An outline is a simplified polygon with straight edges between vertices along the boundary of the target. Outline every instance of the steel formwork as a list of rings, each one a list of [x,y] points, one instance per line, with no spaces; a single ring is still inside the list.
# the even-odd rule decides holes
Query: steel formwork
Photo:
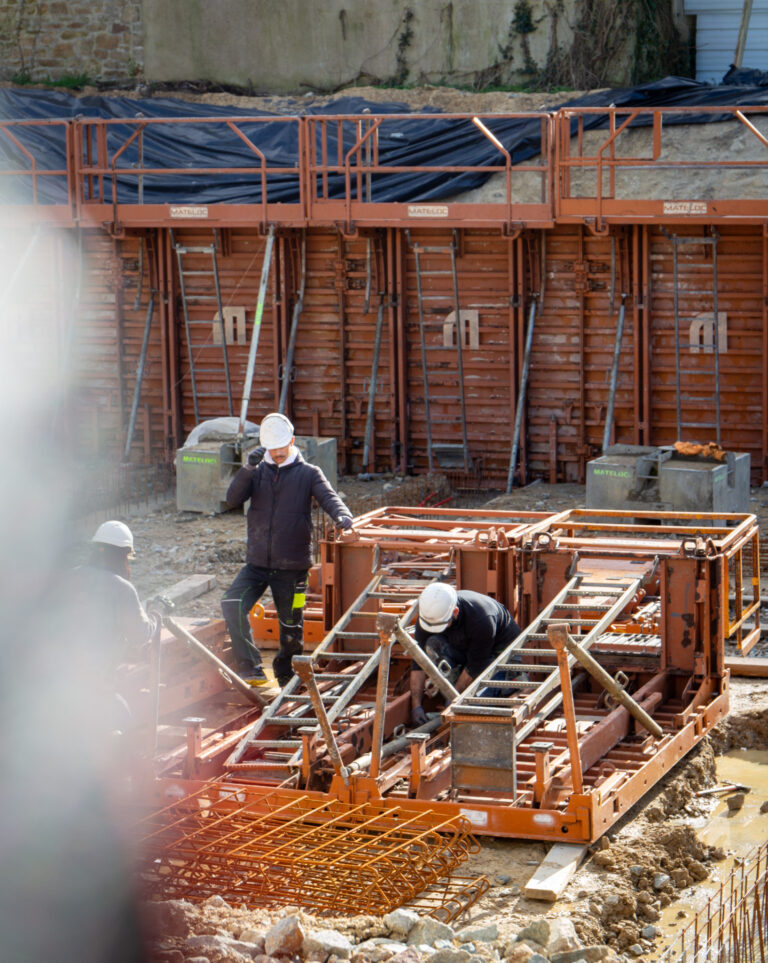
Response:
[[[320,570],[327,634],[312,656],[296,661],[298,674],[232,747],[217,783],[228,794],[242,784],[256,793],[285,792],[296,797],[321,792],[352,807],[363,802],[468,818],[474,833],[585,843],[595,841],[723,717],[728,707],[728,672],[723,664],[726,639],[747,650],[759,634],[758,530],[755,516],[571,511],[552,516],[391,508],[357,518],[352,531],[324,544]],[[436,577],[498,597],[512,610],[524,631],[468,689],[458,695],[408,635],[421,589]],[[432,680],[427,726],[409,732],[409,675],[414,658]],[[195,772],[192,759],[183,771]]]
[[[156,754],[155,778],[146,785],[151,812],[138,822],[142,882],[148,894],[200,900],[216,894],[251,907],[292,902],[323,914],[355,911],[362,895],[370,912],[384,913],[405,902],[445,921],[456,917],[488,888],[488,880],[455,876],[456,869],[477,844],[471,833],[583,844],[597,840],[722,719],[728,708],[728,671],[723,664],[726,638],[747,648],[759,634],[758,523],[753,515],[601,512],[578,509],[557,514],[385,508],[355,519],[353,530],[324,541],[318,574],[327,632],[312,654],[294,659],[296,675],[267,707],[251,707],[202,740],[199,718],[188,719],[186,748]],[[493,595],[511,608],[524,630],[483,674],[459,694],[409,634],[421,589],[436,578]],[[428,676],[426,725],[410,725],[409,676],[415,662]],[[190,680],[182,678],[159,698],[181,715]],[[226,640],[212,625],[206,638],[219,659],[227,659]],[[163,655],[164,672],[180,676],[170,651]],[[206,661],[209,684],[222,687],[222,676]]]
[[[131,459],[152,463],[176,450],[198,418],[221,416],[227,372],[236,396],[242,387],[268,226],[277,229],[253,388],[252,413],[284,404],[301,434],[336,436],[344,472],[423,472],[429,465],[455,472],[457,425],[468,440],[462,465],[469,487],[500,487],[508,478],[513,447],[512,480],[583,481],[586,462],[601,451],[604,439],[631,444],[669,443],[681,421],[694,425],[684,436],[721,434],[724,447],[751,453],[754,482],[768,478],[768,381],[760,361],[768,348],[768,237],[766,231],[764,108],[719,107],[715,116],[735,145],[686,180],[685,201],[674,177],[689,175],[697,162],[684,109],[571,109],[524,116],[544,147],[539,158],[518,166],[496,148],[500,164],[458,169],[386,159],[380,143],[425,117],[139,118],[1,122],[0,139],[12,163],[0,176],[7,189],[0,219],[14,229],[10,263],[27,256],[14,231],[26,224],[38,240],[22,274],[56,279],[47,312],[61,316],[63,361],[71,344],[85,348],[70,416],[78,445],[87,455],[127,453]],[[241,166],[182,168],[157,147],[171,131],[177,144],[208,131],[238,147]],[[445,172],[460,178],[492,174],[487,184],[437,203],[419,204],[419,190]],[[233,203],[199,204],[180,188],[161,193],[181,169],[190,179],[215,179],[231,189]],[[257,143],[277,128],[293,130],[298,158],[287,166],[270,162]],[[467,130],[478,144],[493,144],[493,131],[518,115],[440,118]],[[182,279],[175,246],[215,250],[226,333],[223,347],[209,255],[194,251],[186,260],[191,277]],[[375,192],[395,174],[412,179],[413,201],[380,203]],[[40,307],[40,292],[18,282],[11,302],[19,324]],[[35,160],[36,144],[50,138],[59,143],[67,168],[44,170]],[[525,344],[534,303],[529,379],[523,387]],[[203,370],[196,412],[190,359]],[[718,423],[697,413],[720,400]],[[455,283],[446,250],[455,249]],[[139,364],[146,333],[147,363]]]
[[[457,272],[466,422],[471,469],[463,474],[470,489],[501,487],[507,482],[531,304],[537,304],[514,480],[583,481],[586,462],[600,454],[610,409],[609,439],[620,444],[669,444],[677,438],[677,385],[683,390],[682,421],[702,425],[684,430],[683,438],[714,441],[715,389],[713,381],[714,279],[710,230],[635,228],[601,239],[574,225],[509,239],[484,231],[459,232]],[[45,318],[49,336],[53,318],[58,330],[44,345],[77,388],[60,410],[82,455],[122,454],[130,438],[130,460],[152,464],[170,455],[195,425],[189,355],[199,369],[198,402],[201,419],[226,414],[226,382],[209,253],[184,255],[186,268],[204,273],[188,279],[189,334],[185,326],[175,245],[215,249],[226,328],[226,353],[234,398],[242,392],[265,241],[255,230],[148,230],[117,240],[100,231],[69,232],[34,228],[6,248],[10,259],[32,248],[10,296],[9,319],[31,339]],[[422,472],[428,469],[428,438],[413,254],[405,232],[393,230],[346,239],[337,231],[310,230],[277,235],[248,415],[255,420],[282,400],[300,435],[333,435],[338,442],[341,472]],[[761,292],[768,283],[768,237],[752,227],[718,227],[717,296],[721,441],[725,448],[750,453],[753,484],[768,478],[768,381],[761,360],[768,341],[768,308]],[[438,252],[424,262],[435,275],[422,277],[433,301],[425,301],[434,465],[451,474],[463,469],[454,452],[461,441],[453,287],[448,256]],[[411,242],[442,249],[453,242],[453,231],[410,231]],[[674,303],[672,250],[675,234],[681,239],[678,274],[686,286]],[[615,349],[619,351],[613,395],[610,375]],[[302,248],[307,280],[300,299]],[[625,319],[617,345],[621,309]]]

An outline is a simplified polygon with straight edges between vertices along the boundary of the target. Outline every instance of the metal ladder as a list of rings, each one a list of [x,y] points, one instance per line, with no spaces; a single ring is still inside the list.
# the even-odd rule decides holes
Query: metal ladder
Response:
[[[554,712],[562,702],[562,694],[559,690],[544,704],[542,700],[560,686],[556,652],[548,643],[548,625],[557,622],[566,622],[580,630],[575,636],[583,649],[589,649],[621,613],[637,592],[645,576],[596,577],[588,573],[576,573],[556,596],[496,659],[450,706],[451,716],[480,715],[509,719],[515,728],[511,744],[516,747],[546,718]],[[501,671],[513,674],[544,674],[544,679],[537,681],[515,679],[497,680],[492,677]],[[480,693],[487,688],[509,690],[508,696],[485,696]],[[551,664],[525,663],[525,656],[551,659]],[[546,643],[547,647],[529,647],[527,643]],[[570,655],[567,662],[572,667],[577,661]],[[521,662],[512,662],[515,656],[521,657]]]
[[[674,316],[677,440],[683,440],[683,429],[715,429],[717,444],[721,442],[720,350],[719,314],[718,307],[718,234],[714,231],[712,237],[696,237],[672,235],[673,249],[673,294]],[[680,245],[688,243],[711,245],[712,249],[713,278],[712,285],[713,318],[712,345],[714,359],[712,368],[696,366],[686,367],[682,364],[683,350],[680,338],[680,297],[679,290],[680,274],[678,250]],[[703,377],[713,383],[715,422],[692,422],[683,420],[683,402],[689,408],[711,408],[713,403],[712,392],[702,392],[700,384]],[[710,295],[709,291],[694,289],[686,285],[685,291],[686,297],[697,298]],[[685,346],[689,355],[695,352],[691,344]],[[694,441],[707,441],[703,437]],[[687,376],[685,385],[683,380]]]
[[[415,600],[428,583],[453,571],[453,562],[438,561],[422,565],[422,577],[415,578],[387,570],[378,571],[358,597],[312,653],[312,669],[328,725],[338,724],[362,688],[377,672],[381,658],[380,634],[376,629],[376,621],[383,604],[412,612],[415,608]],[[321,722],[316,715],[308,689],[298,676],[294,676],[266,708],[226,761],[225,768],[261,783],[281,785],[294,781],[301,762],[304,738],[310,728],[314,738],[321,730]],[[361,617],[371,619],[371,630],[349,630],[350,622]],[[354,712],[375,710],[374,700],[354,703]],[[353,643],[362,641],[372,645],[372,651],[360,651]]]
[[[463,361],[463,328],[459,301],[457,267],[456,262],[457,234],[454,230],[452,243],[447,246],[424,246],[412,241],[409,231],[405,231],[415,259],[420,342],[429,470],[435,470],[435,460],[440,467],[456,467],[460,464],[467,473],[473,468],[468,446]],[[455,343],[456,369],[453,383],[455,394],[431,394],[430,375],[432,379],[432,390],[436,389],[436,371],[442,375],[441,384],[445,384],[445,375],[451,373],[447,367],[434,368],[430,366],[428,359],[430,351],[444,353],[452,348],[444,343],[448,328],[445,319],[427,321],[425,307],[426,302],[438,302],[445,306],[446,296],[442,293],[424,293],[424,279],[452,278],[454,323],[451,336]],[[440,425],[456,426],[456,416],[431,417],[431,404],[459,402],[461,434],[461,443],[434,439],[433,427]],[[421,254],[448,256],[450,260],[450,270],[422,270]],[[435,331],[439,332],[439,342],[428,338],[428,334]],[[454,438],[454,432],[450,429],[449,436]]]
[[[226,399],[229,416],[233,415],[232,389],[229,367],[226,333],[217,258],[217,238],[209,245],[186,246],[177,242],[171,230],[171,241],[176,252],[188,354],[194,411],[196,424],[200,424],[199,397]],[[212,302],[216,302],[226,385],[226,393],[220,391],[198,392],[197,375],[219,375],[219,368],[195,368],[195,349],[208,346],[207,340],[193,344],[193,328],[204,328],[211,331],[216,319],[197,320],[190,317],[190,308],[200,305],[209,306]],[[183,263],[185,255],[210,255],[211,261],[211,270],[192,270]],[[195,290],[196,280],[213,278],[215,294]]]

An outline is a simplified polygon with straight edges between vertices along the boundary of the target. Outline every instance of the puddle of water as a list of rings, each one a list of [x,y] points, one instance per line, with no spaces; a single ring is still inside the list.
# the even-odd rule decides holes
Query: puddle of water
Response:
[[[768,830],[768,814],[759,812],[761,804],[768,799],[768,750],[735,750],[717,759],[717,775],[718,783],[732,782],[749,786],[751,791],[746,794],[743,807],[735,812],[729,812],[726,800],[729,793],[722,796],[708,820],[698,833],[699,838],[705,843],[731,850],[740,855],[745,854],[765,840]]]
[[[733,869],[735,856],[746,855],[763,842],[768,834],[768,813],[760,813],[760,806],[768,797],[768,750],[735,750],[717,759],[717,784],[732,783],[742,784],[750,787],[741,810],[730,812],[726,800],[729,792],[720,796],[710,815],[688,823],[696,829],[698,837],[707,845],[723,847],[729,854],[725,860],[709,864],[712,868],[711,877],[662,910],[660,919],[656,924],[663,932],[662,940],[664,945],[693,919],[695,915],[728,877]],[[657,952],[664,948],[659,945]]]

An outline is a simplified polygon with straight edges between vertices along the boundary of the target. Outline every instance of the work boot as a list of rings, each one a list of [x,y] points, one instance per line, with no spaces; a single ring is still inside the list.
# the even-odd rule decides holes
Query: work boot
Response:
[[[288,675],[277,676],[276,679],[278,686],[282,689],[289,683],[293,677],[293,673]]]
[[[270,681],[261,665],[252,665],[241,668],[239,674],[243,681],[253,687],[270,685]]]

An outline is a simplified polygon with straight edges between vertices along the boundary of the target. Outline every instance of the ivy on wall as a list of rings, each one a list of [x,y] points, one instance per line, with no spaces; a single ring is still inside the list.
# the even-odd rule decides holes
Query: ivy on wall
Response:
[[[673,19],[670,0],[585,0],[579,6],[577,19],[571,23],[572,39],[568,47],[558,42],[558,28],[564,15],[563,0],[544,0],[550,31],[550,43],[546,62],[536,78],[535,85],[542,88],[565,87],[576,89],[591,89],[618,83],[638,84],[669,74],[692,75],[693,68],[692,50],[682,37]]]
[[[397,86],[403,85],[408,78],[409,70],[406,53],[412,42],[414,36],[413,21],[415,16],[412,9],[406,8],[403,13],[402,22],[402,28],[397,40],[396,69],[394,77],[394,84]]]
[[[670,0],[586,0],[566,6],[565,0],[544,0],[542,5],[528,0],[516,0],[503,42],[498,44],[498,56],[486,67],[467,74],[440,77],[442,83],[469,86],[476,91],[522,85],[534,89],[589,89],[621,84],[637,84],[669,74],[693,76],[693,51],[681,35],[674,21]],[[379,80],[384,85],[402,86],[408,82],[431,83],[435,77],[414,74],[406,56],[416,37],[417,23],[412,8],[405,8],[397,38],[396,71],[389,81]],[[547,31],[547,53],[543,63],[537,63],[532,52],[531,38],[542,31]],[[565,33],[568,37],[567,43],[560,39]]]
[[[669,0],[634,0],[637,6],[633,63],[632,84],[640,83],[666,75],[695,76],[695,47],[692,41],[684,40],[675,24]]]

